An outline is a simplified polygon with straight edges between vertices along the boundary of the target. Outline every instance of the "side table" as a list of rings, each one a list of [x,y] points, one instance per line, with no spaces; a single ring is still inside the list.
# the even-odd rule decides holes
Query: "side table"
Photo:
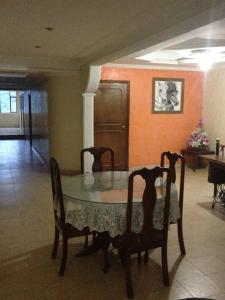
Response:
[[[200,155],[208,155],[216,153],[213,151],[208,150],[202,151],[196,151],[189,149],[182,149],[181,152],[182,155],[184,156],[187,167],[191,168],[195,172],[196,169],[200,168],[204,168],[206,167],[208,163],[206,162],[208,161],[203,158],[200,158]]]

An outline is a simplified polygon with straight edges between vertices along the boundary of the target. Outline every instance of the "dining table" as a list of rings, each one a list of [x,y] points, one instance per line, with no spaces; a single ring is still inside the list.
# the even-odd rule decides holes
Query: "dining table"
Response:
[[[105,171],[101,172],[86,173],[74,176],[62,176],[61,180],[62,184],[63,197],[66,222],[71,224],[80,231],[87,226],[91,232],[103,233],[106,232],[113,238],[124,233],[126,229],[126,220],[128,189],[128,179],[131,171]],[[142,196],[144,185],[144,180],[139,176],[134,182],[134,186],[132,212],[132,232],[138,232],[141,230],[143,223],[143,217]],[[165,180],[159,176],[156,181],[157,199],[153,215],[153,228],[161,230],[163,227],[165,196]],[[180,211],[177,192],[175,184],[171,183],[170,211],[169,218],[169,223],[176,223],[180,216]]]

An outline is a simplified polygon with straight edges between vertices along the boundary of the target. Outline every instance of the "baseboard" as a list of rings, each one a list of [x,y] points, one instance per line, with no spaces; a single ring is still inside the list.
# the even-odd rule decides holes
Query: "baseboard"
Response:
[[[0,135],[0,140],[24,140],[25,139],[25,135]]]

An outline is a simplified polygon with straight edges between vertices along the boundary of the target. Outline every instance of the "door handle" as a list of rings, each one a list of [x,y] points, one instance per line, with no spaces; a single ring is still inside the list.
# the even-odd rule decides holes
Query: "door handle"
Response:
[[[126,126],[124,125],[122,125],[122,128],[126,128]]]

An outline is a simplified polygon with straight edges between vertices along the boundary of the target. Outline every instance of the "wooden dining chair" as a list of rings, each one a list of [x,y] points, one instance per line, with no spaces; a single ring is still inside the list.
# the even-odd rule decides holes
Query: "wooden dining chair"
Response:
[[[66,223],[64,206],[62,190],[61,183],[61,179],[59,166],[55,158],[52,157],[50,160],[50,168],[52,188],[53,202],[54,211],[55,229],[55,234],[53,247],[52,254],[52,259],[56,258],[57,254],[58,247],[59,241],[59,235],[63,236],[62,237],[62,256],[61,263],[59,271],[59,276],[63,276],[65,271],[67,257],[68,247],[68,240],[75,237],[85,236],[89,233],[89,229],[86,227],[81,231],[75,228],[70,224]]]
[[[81,174],[85,173],[84,172],[84,156],[85,152],[88,152],[93,155],[94,159],[92,167],[92,172],[101,172],[103,171],[103,167],[102,162],[101,160],[103,155],[107,152],[111,153],[110,154],[110,170],[113,171],[114,171],[114,152],[111,148],[107,147],[88,147],[90,148],[85,148],[81,150],[80,154],[81,170]],[[87,247],[88,243],[88,236],[86,236],[84,247]],[[97,232],[92,232],[93,240],[95,240]]]
[[[165,166],[165,160],[166,158],[169,163],[169,167],[171,172],[171,180],[175,185],[176,181],[176,168],[177,162],[180,162],[181,169],[179,182],[177,186],[179,190],[179,194],[178,199],[179,199],[180,217],[177,221],[178,235],[179,244],[181,253],[183,255],[187,254],[186,253],[184,242],[183,233],[183,221],[182,223],[183,217],[183,207],[184,187],[185,167],[185,161],[184,157],[180,154],[167,151],[168,152],[163,152],[161,155],[161,159],[160,166],[163,167]]]
[[[112,244],[117,249],[123,265],[125,272],[126,289],[128,298],[134,298],[131,271],[131,254],[160,247],[162,251],[162,260],[163,282],[167,287],[169,284],[169,279],[167,257],[168,222],[169,222],[170,193],[171,185],[170,172],[169,168],[156,167],[150,170],[146,168],[132,172],[129,177],[128,188],[127,218],[126,223],[126,230],[123,235],[112,239]],[[133,194],[133,184],[136,176],[140,176],[145,180],[145,185],[142,198],[143,212],[143,225],[141,231],[137,233],[132,232],[132,216]],[[164,174],[166,174],[167,181],[166,182],[164,216],[163,227],[161,231],[153,228],[153,215],[154,209],[157,199],[157,193],[155,183],[157,178]]]
[[[85,173],[84,172],[84,153],[87,152],[91,153],[93,155],[94,159],[92,167],[92,171],[95,172],[99,172],[103,171],[103,167],[102,162],[101,160],[103,155],[107,152],[111,153],[110,154],[110,170],[113,171],[114,171],[114,152],[111,148],[107,147],[89,147],[91,148],[86,148],[81,150],[80,154],[81,168],[81,174]]]

